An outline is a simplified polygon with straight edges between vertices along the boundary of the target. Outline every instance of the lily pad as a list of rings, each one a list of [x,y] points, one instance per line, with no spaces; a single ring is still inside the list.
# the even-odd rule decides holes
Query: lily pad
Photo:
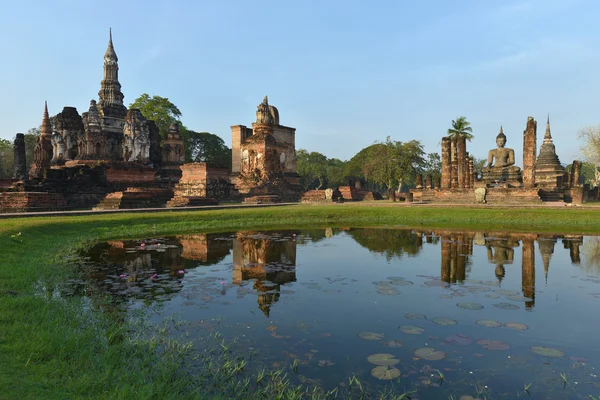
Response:
[[[456,334],[448,337],[445,340],[446,343],[451,344],[462,346],[471,344],[472,343],[472,339],[464,335],[460,334]]]
[[[500,295],[507,296],[519,295],[520,293],[516,291],[512,290],[504,289],[495,289],[494,292]]]
[[[494,340],[478,340],[477,344],[488,350],[496,351],[507,350],[511,347],[506,343],[502,341]]]
[[[418,349],[414,352],[415,356],[426,360],[433,361],[441,360],[445,358],[446,358],[446,353],[442,351],[437,350],[434,348],[424,347],[426,348],[420,348]]]
[[[493,299],[500,298],[500,295],[493,293],[489,293],[491,294],[486,294],[485,298],[491,298]]]
[[[410,319],[426,319],[426,316],[422,314],[416,313],[407,313],[406,315],[405,313],[405,318]]]
[[[487,292],[491,290],[489,287],[485,286],[468,286],[470,287],[466,287],[465,290],[471,293],[474,293]]]
[[[437,318],[433,318],[431,321],[439,325],[453,325],[457,324],[457,321],[454,320],[449,318],[439,317],[435,317]]]
[[[398,286],[406,286],[413,285],[413,282],[404,280],[396,280],[389,282],[393,285]]]
[[[398,329],[403,332],[409,334],[413,334],[415,335],[420,334],[424,332],[424,328],[423,328],[416,326],[411,326],[407,325],[405,326],[400,326]]]
[[[377,341],[381,340],[384,336],[383,334],[374,332],[361,332],[361,333],[357,335],[362,339],[366,340],[370,340]]]
[[[403,346],[403,342],[399,340],[392,340],[388,341],[380,342],[382,343],[380,344],[386,347],[396,348],[397,347],[401,347]]]
[[[478,303],[470,302],[465,302],[461,303],[457,303],[457,306],[464,309],[475,310],[480,310],[484,308],[484,306]]]
[[[378,287],[377,292],[378,293],[384,295],[397,295],[401,293],[397,290],[392,288],[382,287]]]
[[[509,310],[515,310],[519,309],[519,306],[510,303],[506,303],[502,302],[501,303],[497,303],[493,304],[493,306],[499,308]]]
[[[499,322],[492,320],[478,320],[476,323],[481,326],[482,326],[490,328],[494,328],[502,326],[503,325]]]
[[[400,360],[396,358],[395,357],[394,355],[385,353],[379,353],[375,354],[369,355],[367,359],[369,363],[381,366],[389,366],[394,365],[400,363]]]
[[[504,327],[511,329],[516,330],[522,331],[520,330],[526,330],[530,328],[527,325],[519,323],[506,323],[505,322]]]
[[[547,357],[560,358],[565,356],[565,353],[563,351],[553,348],[542,346],[533,346],[530,348],[533,353],[543,356]]]
[[[371,370],[371,375],[378,379],[383,380],[390,380],[398,378],[401,374],[400,370],[394,367],[382,366],[377,366]]]

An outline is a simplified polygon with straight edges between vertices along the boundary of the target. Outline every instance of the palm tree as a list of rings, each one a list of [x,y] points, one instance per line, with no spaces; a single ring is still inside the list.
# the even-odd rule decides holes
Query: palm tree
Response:
[[[472,133],[472,129],[469,122],[467,121],[465,116],[462,116],[452,121],[452,128],[448,129],[448,136],[452,139],[462,136],[466,138],[469,142],[474,136]]]

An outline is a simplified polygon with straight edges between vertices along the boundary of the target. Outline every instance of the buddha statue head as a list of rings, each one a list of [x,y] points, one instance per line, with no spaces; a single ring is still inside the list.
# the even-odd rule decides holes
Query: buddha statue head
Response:
[[[500,131],[496,138],[497,147],[502,148],[505,146],[506,142],[506,137],[504,133],[503,132],[502,126],[501,125]]]

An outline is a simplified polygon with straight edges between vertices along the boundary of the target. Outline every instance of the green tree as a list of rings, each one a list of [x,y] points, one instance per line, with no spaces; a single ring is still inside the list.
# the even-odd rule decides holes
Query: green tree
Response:
[[[194,162],[205,162],[211,167],[231,168],[232,154],[231,149],[226,146],[222,138],[208,132],[197,132],[189,130],[188,132],[190,145],[189,147],[191,160]]]
[[[301,182],[305,190],[315,189],[319,189],[325,184],[328,161],[327,157],[320,153],[316,152],[309,152],[303,149],[299,149],[296,154],[296,169],[301,178]]]
[[[452,121],[452,128],[449,128],[447,132],[449,137],[452,139],[460,136],[464,136],[467,140],[471,141],[474,136],[472,133],[472,127],[471,129],[470,124],[466,119],[466,117],[462,116]]]
[[[423,173],[427,174],[431,174],[432,178],[434,181],[441,176],[441,166],[442,168],[441,156],[437,153],[428,153],[423,166]]]
[[[345,164],[347,163],[336,158],[332,158],[327,160],[326,172],[326,176],[327,182],[326,184],[328,188],[333,188],[346,185],[347,183],[347,178],[345,175]]]
[[[388,135],[385,143],[377,143],[371,146],[371,150],[367,154],[367,161],[364,166],[364,176],[369,180],[381,185],[385,185],[389,191],[391,200],[395,200],[395,194],[394,190],[396,187],[400,190],[404,184],[408,184],[413,183],[417,170],[422,169],[425,162],[423,158],[424,153],[422,145],[419,141],[414,140],[404,143],[397,141],[392,141]]]
[[[167,98],[159,96],[150,96],[146,93],[144,93],[135,100],[129,107],[139,109],[146,119],[154,121],[158,127],[162,138],[165,139],[167,135],[169,128],[172,123],[177,123],[181,124],[180,118],[182,114],[175,104],[174,104]]]
[[[593,126],[587,126],[581,129],[578,134],[578,139],[582,139],[584,143],[580,148],[583,159],[594,166],[594,177],[591,183],[595,186],[600,186],[600,124]]]
[[[162,139],[166,139],[170,125],[174,123],[180,124],[180,135],[183,140],[186,154],[186,163],[192,160],[190,147],[189,132],[187,128],[181,124],[181,113],[177,106],[171,102],[168,98],[159,96],[150,96],[146,92],[136,99],[129,107],[139,109],[144,117],[155,122],[159,130]]]
[[[13,174],[13,169],[14,155],[13,144],[11,141],[4,139],[0,139],[0,179],[11,179]]]

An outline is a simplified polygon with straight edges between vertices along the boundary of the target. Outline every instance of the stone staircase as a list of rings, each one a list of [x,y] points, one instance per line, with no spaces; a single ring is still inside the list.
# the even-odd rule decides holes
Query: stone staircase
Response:
[[[98,204],[94,209],[96,210],[119,209],[152,208],[159,208],[164,207],[173,196],[173,190],[160,188],[128,188],[127,190],[119,192],[108,193]]]
[[[565,200],[563,193],[557,190],[554,190],[540,189],[539,194],[540,197],[543,202],[564,202]]]

